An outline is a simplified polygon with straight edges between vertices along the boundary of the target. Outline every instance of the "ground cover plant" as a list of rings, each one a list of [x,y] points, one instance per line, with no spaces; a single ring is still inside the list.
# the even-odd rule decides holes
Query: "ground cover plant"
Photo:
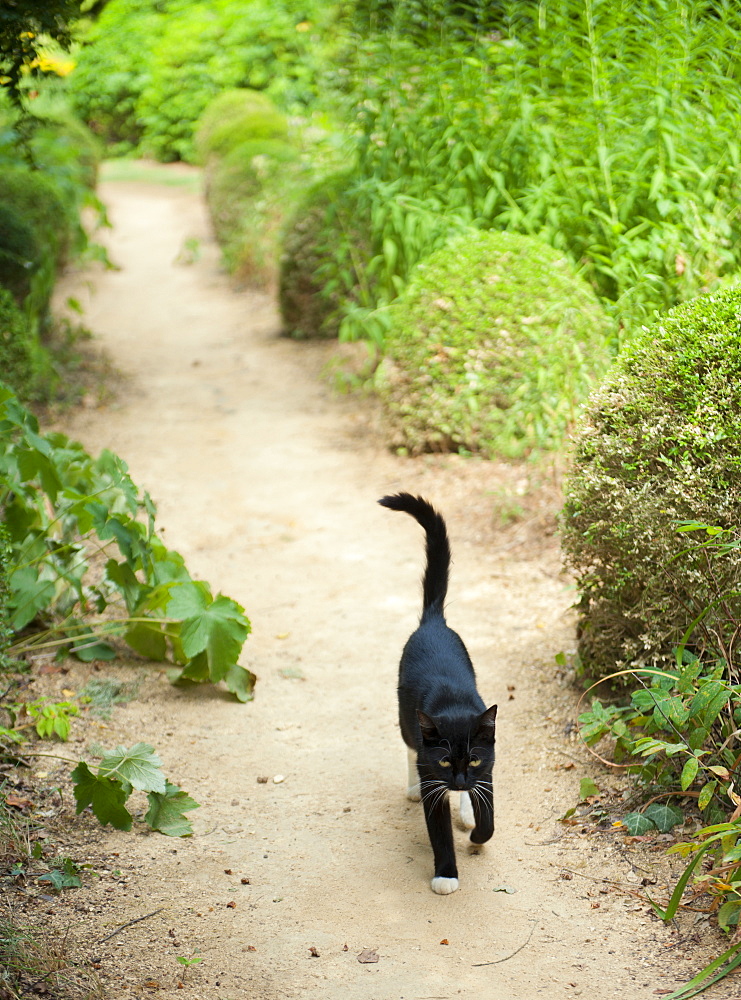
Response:
[[[0,506],[11,546],[7,608],[9,625],[16,635],[8,652],[18,655],[31,649],[64,648],[85,659],[116,655],[112,641],[118,637],[147,659],[170,660],[176,668],[173,679],[182,683],[221,682],[241,701],[250,699],[254,676],[237,661],[250,627],[241,607],[224,595],[213,596],[206,582],[192,580],[180,555],[163,544],[155,530],[155,509],[150,498],[131,481],[124,462],[106,451],[96,460],[61,433],[41,434],[36,419],[20,405],[10,391],[0,387],[0,482]]]
[[[393,445],[412,453],[455,450],[520,457],[536,448],[558,448],[590,387],[609,364],[612,327],[591,288],[576,275],[565,256],[543,242],[515,234],[471,231],[454,239],[419,264],[405,290],[389,311],[386,353],[375,380],[387,415],[387,436]]]

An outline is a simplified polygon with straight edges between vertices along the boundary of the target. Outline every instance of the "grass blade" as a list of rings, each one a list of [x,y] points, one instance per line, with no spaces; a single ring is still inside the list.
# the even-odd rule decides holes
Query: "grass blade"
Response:
[[[663,1000],[688,1000],[722,979],[741,965],[741,942],[737,942],[705,967],[694,977],[674,992],[664,997]],[[716,975],[709,979],[707,977],[726,962],[729,964]]]

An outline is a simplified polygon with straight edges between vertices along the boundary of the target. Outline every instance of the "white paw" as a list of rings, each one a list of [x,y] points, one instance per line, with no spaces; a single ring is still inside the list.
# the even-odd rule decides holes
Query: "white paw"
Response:
[[[473,809],[469,793],[467,792],[460,792],[460,807],[459,811],[461,827],[465,830],[472,830],[476,825]]]
[[[417,802],[421,801],[421,792],[419,784],[411,786],[407,790],[407,799],[413,802]]]
[[[431,881],[431,887],[434,892],[438,894],[449,894],[455,892],[458,888],[458,878],[434,877]]]

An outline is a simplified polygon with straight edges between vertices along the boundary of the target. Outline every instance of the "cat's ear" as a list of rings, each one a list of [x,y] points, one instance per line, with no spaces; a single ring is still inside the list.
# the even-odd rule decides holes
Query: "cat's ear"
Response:
[[[431,740],[439,738],[439,734],[436,725],[426,714],[419,710],[417,710],[418,719],[422,733],[424,739]]]
[[[477,737],[485,741],[493,743],[495,739],[495,725],[498,705],[493,705],[480,716],[478,722]]]

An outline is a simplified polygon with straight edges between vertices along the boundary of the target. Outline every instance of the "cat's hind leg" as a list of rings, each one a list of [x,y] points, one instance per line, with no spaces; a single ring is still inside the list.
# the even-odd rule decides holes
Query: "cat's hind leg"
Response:
[[[421,794],[420,781],[417,766],[417,753],[413,750],[407,747],[408,759],[408,771],[407,798],[411,801],[417,802],[421,800]]]

